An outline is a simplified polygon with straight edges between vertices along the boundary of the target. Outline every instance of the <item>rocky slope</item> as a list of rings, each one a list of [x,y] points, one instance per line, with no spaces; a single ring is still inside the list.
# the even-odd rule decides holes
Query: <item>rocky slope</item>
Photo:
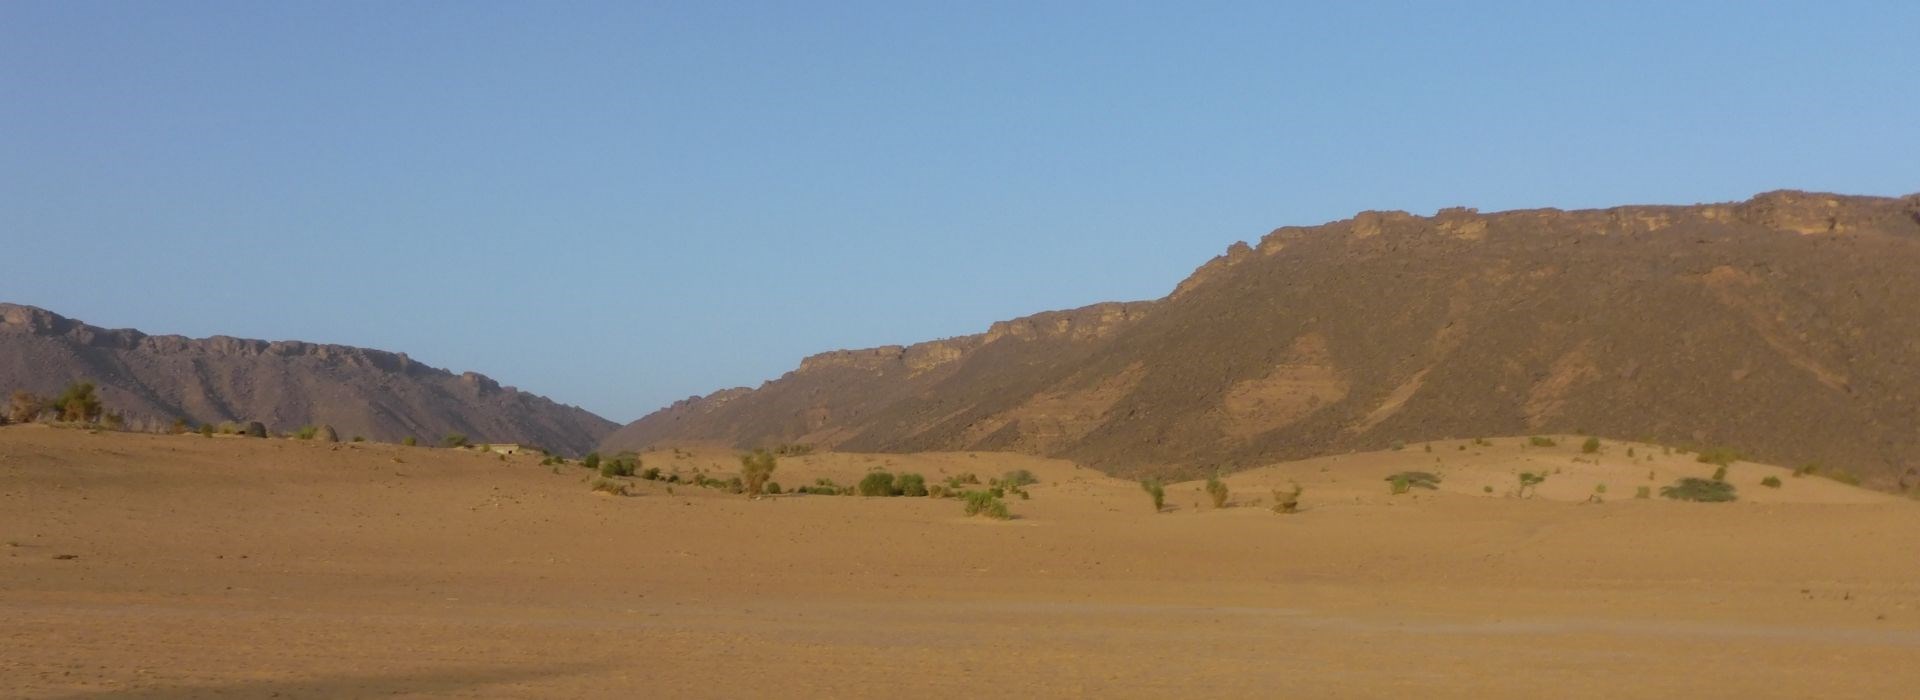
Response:
[[[826,353],[758,389],[731,389],[677,403],[612,433],[602,444],[607,449],[704,442],[746,447],[790,443],[873,451],[996,449],[1075,459],[1113,473],[1197,473],[1299,457],[1446,437],[1573,432],[1700,446],[1730,446],[1773,463],[1821,462],[1887,487],[1903,483],[1920,463],[1920,223],[1920,195],[1894,199],[1775,191],[1733,204],[1482,213],[1455,208],[1430,216],[1372,211],[1321,226],[1279,228],[1254,245],[1236,244],[1158,301],[1094,306],[997,323],[987,333],[909,346]]]
[[[475,441],[520,442],[576,454],[589,450],[616,425],[585,410],[514,389],[475,373],[456,374],[412,361],[404,354],[361,348],[290,341],[273,342],[218,336],[204,339],[147,335],[136,330],[99,328],[34,307],[0,303],[0,389],[55,393],[69,381],[88,380],[98,384],[107,408],[137,420],[168,422],[181,417],[196,423],[261,420],[272,430],[287,431],[309,424],[330,424],[343,436],[361,435],[374,440],[398,441],[409,435],[431,443],[450,433],[463,433]]]

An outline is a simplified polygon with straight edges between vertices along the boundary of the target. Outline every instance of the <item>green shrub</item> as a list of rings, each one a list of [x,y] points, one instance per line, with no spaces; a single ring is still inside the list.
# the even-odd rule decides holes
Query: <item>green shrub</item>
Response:
[[[949,489],[958,490],[963,486],[968,485],[978,485],[980,482],[977,476],[970,472],[958,475],[949,477],[944,481]]]
[[[1303,492],[1303,489],[1297,482],[1293,482],[1291,491],[1282,491],[1278,489],[1272,489],[1274,500],[1273,512],[1283,514],[1292,514],[1298,511],[1300,497]]]
[[[1820,470],[1822,466],[1818,463],[1806,463],[1797,468],[1792,472],[1792,476],[1797,478],[1817,474]]]
[[[1631,446],[1626,449],[1626,456],[1631,459],[1636,457],[1635,449]]]
[[[1651,495],[1651,487],[1642,485],[1637,487],[1634,498],[1639,499],[1649,499]]]
[[[656,467],[650,467],[639,472],[642,479],[654,481],[660,480],[661,476],[661,470]]]
[[[215,431],[213,424],[202,424],[199,429],[198,433],[204,437],[212,437]]]
[[[778,495],[782,494],[782,486],[777,482],[768,481],[764,486],[764,492],[769,495]]]
[[[1728,467],[1724,465],[1717,467],[1711,478],[1714,481],[1724,481],[1727,475]]]
[[[777,457],[773,453],[763,450],[756,450],[740,457],[745,492],[749,495],[759,495],[763,491],[768,480],[777,467]]]
[[[402,444],[405,446],[417,446],[417,438],[410,435],[403,438]]]
[[[893,475],[885,471],[875,471],[867,474],[857,485],[856,491],[859,495],[869,497],[890,496],[894,495]]]
[[[1589,437],[1583,443],[1581,449],[1583,453],[1590,454],[1599,452],[1601,445],[1600,440],[1596,437]]]
[[[99,419],[104,411],[103,405],[97,395],[95,385],[90,382],[75,382],[69,384],[53,402],[52,408],[59,412],[59,420],[67,422],[91,422]]]
[[[1604,483],[1600,483],[1596,485],[1594,490],[1596,494],[1603,494],[1607,493],[1608,489],[1607,485]]]
[[[1730,502],[1736,500],[1735,486],[1723,481],[1703,479],[1689,477],[1680,479],[1671,485],[1661,488],[1660,492],[1663,497],[1676,500],[1700,502]]]
[[[1230,494],[1229,488],[1216,474],[1209,477],[1205,485],[1205,489],[1215,509],[1225,508]]]
[[[896,495],[912,497],[925,497],[929,493],[923,476],[916,473],[902,473],[894,480],[893,489]]]
[[[1487,486],[1483,486],[1483,493],[1491,494],[1494,490],[1493,486],[1489,485],[1485,485]]]
[[[635,471],[635,463],[624,459],[598,461],[597,470],[603,477],[626,476],[632,476]]]
[[[964,494],[964,511],[969,516],[982,516],[1002,520],[1009,519],[1011,515],[1004,502],[987,491],[969,491]]]
[[[1432,473],[1420,471],[1409,471],[1393,474],[1384,479],[1392,484],[1391,493],[1396,495],[1406,493],[1413,488],[1420,488],[1430,490],[1437,490],[1438,485],[1441,481],[1441,477]]]
[[[951,493],[944,484],[936,484],[928,488],[928,496],[932,498],[946,498]]]
[[[1534,436],[1529,438],[1529,445],[1536,447],[1555,447],[1557,444],[1553,439],[1540,436]]]
[[[1782,481],[1776,476],[1771,476],[1771,475],[1764,478],[1760,482],[1762,486],[1776,489],[1782,487]]]
[[[1141,480],[1140,484],[1142,488],[1151,498],[1154,509],[1156,513],[1161,512],[1164,508],[1164,499],[1165,497],[1164,486],[1158,479],[1151,478]]]
[[[461,448],[470,445],[467,435],[456,433],[446,435],[443,439],[443,445],[450,448]]]
[[[364,442],[367,440],[362,436],[356,435],[351,438],[351,442],[358,443]]]
[[[318,431],[317,426],[309,425],[300,428],[293,433],[293,438],[301,440],[312,440],[316,435]]]
[[[581,464],[586,468],[592,470],[596,470],[601,466],[602,458],[600,454],[596,452],[590,452],[582,459]]]

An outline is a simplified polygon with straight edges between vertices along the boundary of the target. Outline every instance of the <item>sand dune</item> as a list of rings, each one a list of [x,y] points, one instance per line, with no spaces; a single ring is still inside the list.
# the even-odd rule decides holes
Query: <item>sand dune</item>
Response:
[[[1137,485],[1059,461],[1004,454],[818,455],[783,459],[774,479],[790,486],[825,477],[848,485],[875,466],[940,478],[1028,468],[1041,479],[1008,522],[966,518],[955,500],[808,496],[750,499],[709,489],[637,481],[633,498],[591,494],[585,469],[541,466],[536,458],[384,445],[111,434],[16,425],[0,433],[0,697],[741,697],[966,697],[1092,695],[1128,697],[1903,697],[1920,683],[1920,559],[1912,555],[1920,503],[1760,464],[1732,465],[1740,503],[1700,504],[1633,498],[1636,489],[1715,469],[1655,446],[1609,441],[1598,455],[1581,454],[1573,437],[1540,449],[1517,437],[1439,442],[1283,464],[1230,475],[1235,508],[1211,509],[1196,482],[1169,485],[1169,510],[1155,514]],[[731,454],[700,450],[645,454],[646,467],[731,472]],[[1441,489],[1390,497],[1384,476],[1413,468],[1442,474]],[[1296,482],[1305,488],[1301,514],[1273,515],[1267,490]],[[1534,498],[1508,497],[1519,471],[1549,472]]]

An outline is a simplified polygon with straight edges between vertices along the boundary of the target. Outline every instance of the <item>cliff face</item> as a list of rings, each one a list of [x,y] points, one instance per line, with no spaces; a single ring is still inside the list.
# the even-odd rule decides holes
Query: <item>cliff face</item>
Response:
[[[522,442],[575,453],[589,450],[616,425],[586,411],[505,386],[477,373],[457,374],[418,363],[401,353],[295,341],[266,341],[217,336],[200,340],[171,335],[151,336],[135,330],[99,328],[34,307],[0,303],[0,389],[54,393],[71,380],[95,381],[109,409],[164,422],[183,417],[196,423],[259,420],[278,432],[310,424],[331,424],[340,434],[394,442],[411,435],[430,443],[449,433],[464,433],[475,441]]]
[[[1372,211],[1321,226],[1281,228],[1252,245],[1236,244],[1159,301],[1092,306],[996,324],[985,334],[916,345],[822,354],[772,383],[681,402],[620,429],[602,443],[609,449],[701,441],[747,447],[791,442],[854,450],[1004,449],[1076,459],[1109,472],[1201,473],[1276,460],[1436,438],[1574,431],[1679,444],[1732,446],[1758,459],[1791,464],[1818,461],[1890,486],[1920,464],[1920,248],[1920,196],[1881,198],[1776,191],[1736,204],[1482,213],[1453,208],[1430,217]]]

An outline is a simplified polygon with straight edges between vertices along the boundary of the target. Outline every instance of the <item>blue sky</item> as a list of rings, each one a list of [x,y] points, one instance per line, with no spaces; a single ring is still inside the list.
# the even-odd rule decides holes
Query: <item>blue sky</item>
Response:
[[[1160,297],[1211,255],[1282,225],[1321,223],[1367,209],[1574,207],[1734,200],[1780,187],[1891,195],[1920,191],[1920,3],[1247,3],[939,2],[809,3],[31,2],[0,2],[0,298],[104,324],[161,332],[337,342],[403,351],[434,365],[478,372],[625,421],[685,396],[776,378],[809,353],[981,332],[991,321],[1101,301]]]

